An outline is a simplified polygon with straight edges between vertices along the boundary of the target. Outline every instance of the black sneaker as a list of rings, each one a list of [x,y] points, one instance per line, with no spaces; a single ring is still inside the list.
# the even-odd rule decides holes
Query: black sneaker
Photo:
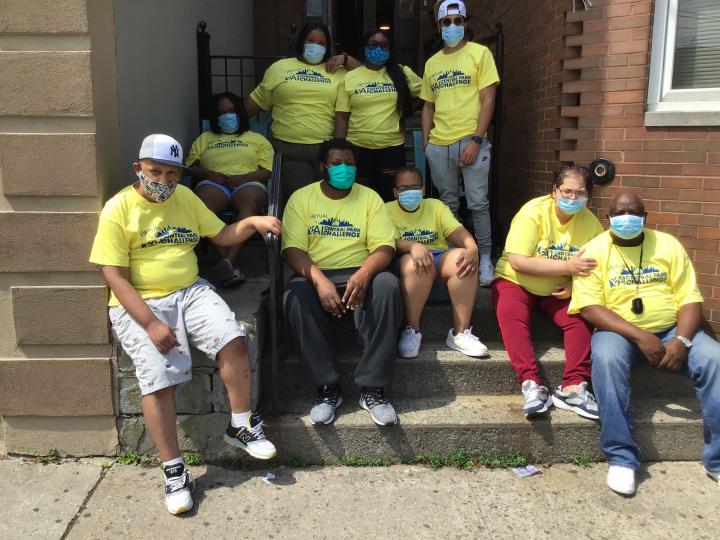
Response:
[[[335,412],[342,404],[342,400],[340,388],[338,385],[329,386],[327,385],[318,389],[318,398],[311,409],[310,414],[310,420],[313,425],[326,425],[332,423],[335,418]]]
[[[373,421],[377,424],[383,426],[396,424],[398,420],[394,408],[384,396],[384,388],[362,388],[361,395],[359,403],[362,408],[370,412]]]
[[[264,422],[261,416],[254,414],[249,419],[248,425],[237,428],[229,424],[224,435],[224,441],[228,444],[242,449],[254,458],[258,459],[267,460],[273,458],[277,453],[275,446],[266,437],[264,433]]]
[[[194,482],[188,469],[182,463],[169,466],[163,468],[165,476],[165,500],[167,509],[171,514],[176,515],[191,510],[193,506],[193,501],[191,493],[194,489]]]

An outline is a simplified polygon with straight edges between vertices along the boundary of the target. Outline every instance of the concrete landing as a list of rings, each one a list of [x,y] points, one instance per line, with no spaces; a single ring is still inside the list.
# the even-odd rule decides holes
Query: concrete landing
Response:
[[[82,463],[55,466],[0,464],[5,487],[0,497],[3,507],[0,535],[4,540],[52,538],[86,539],[93,538],[173,539],[218,538],[334,539],[339,538],[439,538],[524,539],[555,538],[630,539],[715,539],[720,522],[720,491],[697,463],[654,463],[643,469],[637,496],[623,499],[605,486],[606,467],[602,464],[584,468],[565,465],[543,466],[543,474],[520,480],[511,471],[478,468],[468,471],[447,468],[437,471],[414,466],[368,468],[322,467],[295,469],[275,466],[259,471],[243,472],[211,467],[191,468],[196,478],[195,509],[181,517],[170,516],[164,509],[161,474],[158,469],[115,465],[98,481],[97,465]],[[74,520],[76,510],[61,515],[30,508],[38,501],[51,501],[60,495],[62,500],[87,501]],[[277,476],[272,484],[262,481],[269,470]],[[87,475],[87,481],[73,484],[68,482]],[[28,481],[47,477],[45,482]]]

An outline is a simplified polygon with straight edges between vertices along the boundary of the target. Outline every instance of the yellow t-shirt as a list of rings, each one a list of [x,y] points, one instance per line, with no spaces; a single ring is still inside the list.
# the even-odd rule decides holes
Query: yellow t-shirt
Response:
[[[402,145],[404,141],[404,135],[400,129],[400,118],[397,108],[397,92],[395,86],[385,68],[375,71],[362,66],[347,74],[339,87],[336,111],[351,113],[346,138],[355,145],[365,148],[376,149]],[[412,97],[418,97],[422,86],[422,80],[408,67],[402,66]]]
[[[163,203],[152,203],[144,199],[131,184],[119,192],[106,203],[100,215],[99,224],[89,261],[99,265],[129,267],[130,282],[143,299],[156,298],[165,296],[190,285],[198,278],[197,258],[193,250],[200,237],[212,237],[217,235],[225,225],[188,187],[178,185],[174,194]],[[109,306],[119,305],[118,299],[111,293]]]
[[[533,294],[541,296],[549,296],[555,286],[569,281],[571,276],[537,276],[515,272],[508,261],[507,254],[512,253],[532,257],[547,258],[555,260],[567,260],[577,252],[587,242],[604,231],[596,216],[586,208],[582,210],[565,224],[561,224],[555,212],[555,203],[550,194],[530,200],[525,204],[513,218],[502,255],[496,266],[495,278],[504,278],[521,286]],[[586,252],[583,257],[590,257]]]
[[[399,204],[397,200],[385,204],[388,214],[396,229],[396,237],[400,239],[424,244],[431,251],[443,251],[448,249],[447,238],[457,229],[462,226],[444,203],[438,199],[428,198],[422,201],[420,207],[414,212],[405,211]]]
[[[272,109],[272,133],[275,138],[291,143],[316,144],[332,138],[334,130],[335,107],[339,85],[346,73],[343,67],[331,74],[325,70],[325,64],[312,65],[306,64],[292,57],[274,62],[265,73],[261,82],[249,95],[257,105],[264,110]]]
[[[433,118],[434,124],[430,134],[430,143],[438,145],[449,145],[475,133],[478,119],[481,109],[480,90],[500,81],[491,52],[487,47],[469,41],[465,46],[449,55],[442,50],[431,57],[426,63],[423,80],[423,86],[420,96],[423,100],[435,103],[435,110]]]
[[[585,256],[595,258],[599,264],[587,277],[573,277],[573,294],[568,313],[578,313],[584,307],[592,305],[604,306],[629,322],[647,331],[655,332],[668,329],[676,325],[679,308],[686,304],[704,301],[697,286],[694,269],[681,243],[671,235],[645,228],[642,249],[642,265],[638,271],[641,246],[623,247],[614,245],[608,230],[585,245]],[[642,298],[644,311],[639,315],[632,312],[632,301],[637,297]],[[639,277],[639,288],[636,283]]]
[[[290,198],[285,209],[283,221],[282,249],[295,248],[305,251],[319,268],[325,270],[359,267],[364,263],[370,253],[382,246],[394,247],[395,231],[385,209],[382,199],[371,189],[356,183],[348,196],[339,200],[329,199],[321,190],[321,182],[315,182],[296,191]]]
[[[208,131],[201,134],[193,143],[186,159],[186,164],[190,165],[196,161],[200,161],[200,166],[206,169],[228,175],[240,175],[256,171],[261,168],[271,171],[274,151],[269,141],[259,134],[251,131],[247,131],[241,135],[233,134],[218,134]]]

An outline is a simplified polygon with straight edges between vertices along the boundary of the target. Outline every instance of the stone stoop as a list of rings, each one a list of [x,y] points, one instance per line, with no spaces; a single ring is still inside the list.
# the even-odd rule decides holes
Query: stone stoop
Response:
[[[287,343],[279,356],[282,362],[279,393],[282,415],[267,419],[267,434],[278,448],[278,460],[291,463],[298,460],[308,463],[339,463],[348,455],[401,461],[425,452],[513,450],[536,462],[565,462],[581,452],[599,460],[604,458],[598,448],[599,424],[570,412],[554,409],[547,417],[529,422],[522,413],[522,396],[502,342],[488,291],[480,289],[472,320],[476,333],[490,347],[490,358],[470,358],[447,348],[444,341],[452,320],[449,304],[428,306],[423,316],[423,347],[416,359],[397,359],[393,382],[386,392],[399,414],[398,426],[378,427],[358,404],[359,391],[352,378],[361,354],[353,333],[352,317],[346,316],[334,334],[338,349],[344,402],[332,426],[312,426],[307,415],[317,394],[307,382],[300,361]],[[697,460],[702,450],[702,415],[690,381],[674,374],[642,367],[633,374],[633,391],[636,436],[645,460]],[[533,320],[532,331],[544,383],[552,390],[561,382],[564,360],[561,333],[541,314]],[[265,379],[262,394],[270,397],[270,383]],[[209,451],[216,444],[209,442]]]
[[[214,362],[197,349],[192,348],[192,381],[178,386],[176,393],[179,431],[181,438],[183,451],[204,451],[209,439],[221,439],[228,420],[230,409],[226,391]],[[239,286],[231,289],[218,289],[219,294],[223,297],[245,328],[253,378],[252,397],[253,407],[257,407],[260,399],[261,378],[261,359],[266,338],[267,298],[269,287],[269,278],[264,276],[251,278]],[[142,416],[140,391],[132,361],[121,348],[115,373],[118,398],[117,402],[119,414],[117,424],[121,451],[132,450],[143,452],[156,453]],[[225,425],[215,429],[221,418]],[[207,456],[216,458],[216,452]]]

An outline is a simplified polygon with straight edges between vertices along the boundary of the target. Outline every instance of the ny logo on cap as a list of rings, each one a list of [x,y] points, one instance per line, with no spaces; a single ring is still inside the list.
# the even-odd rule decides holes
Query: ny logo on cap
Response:
[[[179,149],[177,145],[172,145],[170,148],[170,152],[173,157],[179,157]]]

